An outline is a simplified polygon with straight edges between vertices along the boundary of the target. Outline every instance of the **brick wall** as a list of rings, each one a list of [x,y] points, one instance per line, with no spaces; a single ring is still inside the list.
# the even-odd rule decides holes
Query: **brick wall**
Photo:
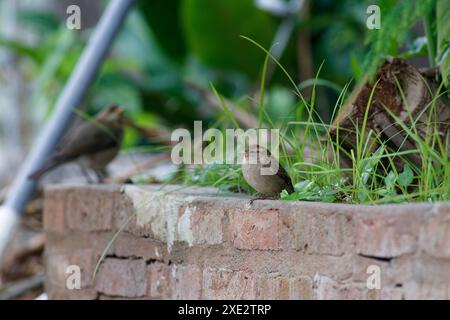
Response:
[[[256,201],[250,207],[248,199],[218,195],[215,189],[148,186],[95,186],[58,185],[46,189],[44,222],[47,235],[46,258],[46,289],[50,298],[89,299],[319,299],[418,299],[428,298],[450,299],[450,203],[373,206],[361,206],[279,201]],[[81,290],[68,290],[66,268],[70,265],[78,265],[81,270]],[[129,223],[110,248],[93,284],[92,272],[101,254],[118,229],[122,227],[129,217]],[[372,264],[380,267],[381,289],[367,289],[368,269]]]

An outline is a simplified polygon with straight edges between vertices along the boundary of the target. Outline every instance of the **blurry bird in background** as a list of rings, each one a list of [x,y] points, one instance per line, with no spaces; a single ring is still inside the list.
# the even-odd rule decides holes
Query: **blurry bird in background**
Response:
[[[85,164],[95,172],[100,183],[106,176],[106,167],[117,155],[120,149],[123,137],[123,117],[124,110],[120,107],[116,105],[110,105],[100,112],[94,119],[84,122],[75,128],[60,145],[55,152],[43,167],[30,175],[29,179],[37,179],[49,171],[62,164],[79,159],[84,161],[82,165],[83,171],[85,171]]]

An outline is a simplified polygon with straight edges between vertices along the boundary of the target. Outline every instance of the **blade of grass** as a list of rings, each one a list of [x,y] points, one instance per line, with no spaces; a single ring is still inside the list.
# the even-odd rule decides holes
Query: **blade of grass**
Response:
[[[231,121],[232,121],[236,128],[240,128],[240,126],[233,114],[221,96],[218,92],[215,87],[211,82],[210,84],[211,88],[216,96],[223,109],[225,113]]]
[[[125,222],[113,236],[103,251],[99,259],[96,264],[92,277],[92,283],[95,283],[95,279],[101,264],[105,258],[107,254],[107,253],[117,238],[123,231],[128,225],[131,220],[136,214],[137,213],[133,213],[133,214],[129,216]]]

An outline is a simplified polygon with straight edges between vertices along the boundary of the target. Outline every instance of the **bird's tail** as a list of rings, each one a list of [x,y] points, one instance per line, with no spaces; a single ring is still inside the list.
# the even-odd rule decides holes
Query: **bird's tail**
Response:
[[[27,177],[32,180],[36,180],[40,178],[43,175],[52,169],[60,165],[63,162],[53,159],[51,159],[46,163],[39,169],[35,171]]]

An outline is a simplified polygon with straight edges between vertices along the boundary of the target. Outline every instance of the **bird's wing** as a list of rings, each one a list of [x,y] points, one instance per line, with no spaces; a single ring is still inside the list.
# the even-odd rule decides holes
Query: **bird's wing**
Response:
[[[75,129],[73,133],[68,136],[68,138],[55,155],[55,159],[63,158],[66,159],[75,158],[81,155],[91,154],[92,153],[117,146],[120,142],[121,138],[121,133],[117,131],[103,126],[103,125],[93,122],[88,122],[82,124]]]
[[[284,181],[288,187],[287,186],[288,191],[287,189],[288,192],[293,192],[294,188],[293,189],[292,181],[289,175],[281,164],[279,164],[279,168],[278,175]]]

